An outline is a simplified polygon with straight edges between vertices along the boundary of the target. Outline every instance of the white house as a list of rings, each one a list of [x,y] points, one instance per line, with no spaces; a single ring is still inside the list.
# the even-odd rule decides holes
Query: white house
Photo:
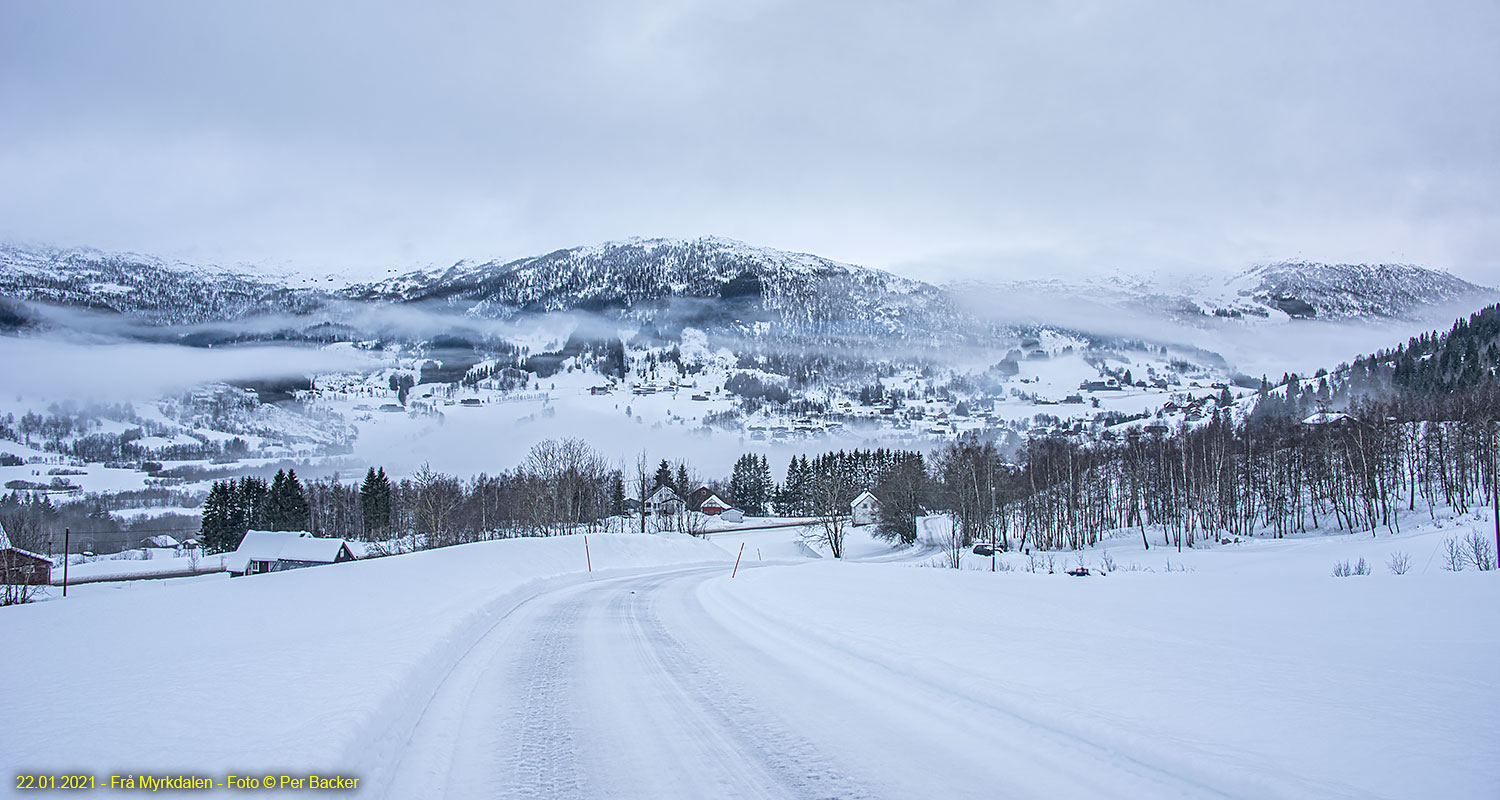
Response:
[[[856,526],[872,524],[878,520],[879,508],[879,502],[875,496],[868,491],[864,491],[851,502],[851,512],[852,524]]]
[[[668,515],[680,512],[685,509],[685,503],[673,490],[665,486],[657,488],[647,499],[645,505],[646,512],[651,514]]]
[[[354,560],[354,554],[343,539],[317,538],[306,532],[249,531],[245,535],[238,548],[224,559],[226,570],[233,576],[271,572]]]

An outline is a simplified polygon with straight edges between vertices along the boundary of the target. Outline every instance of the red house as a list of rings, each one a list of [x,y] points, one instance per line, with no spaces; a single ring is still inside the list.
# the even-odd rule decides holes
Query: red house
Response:
[[[727,504],[716,495],[711,494],[708,498],[704,500],[699,509],[703,513],[709,515],[719,515],[731,507]]]
[[[0,526],[0,583],[18,585],[49,585],[51,580],[52,559],[30,551],[14,547],[4,529]]]

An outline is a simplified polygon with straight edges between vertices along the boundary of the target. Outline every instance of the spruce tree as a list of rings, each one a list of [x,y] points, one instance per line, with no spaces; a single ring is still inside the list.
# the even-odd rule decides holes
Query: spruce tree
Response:
[[[289,530],[285,525],[285,512],[283,507],[286,479],[285,470],[278,470],[271,483],[262,507],[261,520],[265,530],[274,531]]]
[[[624,513],[625,509],[625,494],[623,478],[620,472],[614,472],[611,480],[610,497],[610,509],[612,515],[618,515]]]
[[[303,488],[293,469],[289,469],[283,483],[280,507],[284,527],[277,529],[291,531],[309,531],[310,510]]]
[[[206,549],[210,552],[225,552],[237,548],[242,531],[238,529],[232,481],[213,482],[203,507],[200,536]]]
[[[234,494],[241,529],[263,530],[267,529],[265,522],[265,506],[269,490],[264,479],[247,476],[241,479]]]
[[[370,467],[360,489],[360,504],[363,527],[366,537],[370,537],[384,529],[388,516],[382,515],[382,484],[384,484],[385,497],[388,498],[389,487],[384,478],[383,469],[378,475],[374,467]]]

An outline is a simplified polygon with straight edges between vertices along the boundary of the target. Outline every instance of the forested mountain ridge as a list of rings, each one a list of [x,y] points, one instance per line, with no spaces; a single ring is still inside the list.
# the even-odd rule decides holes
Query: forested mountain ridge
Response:
[[[1349,370],[1348,386],[1355,395],[1379,391],[1392,391],[1405,397],[1416,397],[1462,393],[1496,380],[1500,373],[1500,305],[1491,305],[1455,322],[1449,331],[1428,333],[1411,338],[1407,343],[1354,360]]]

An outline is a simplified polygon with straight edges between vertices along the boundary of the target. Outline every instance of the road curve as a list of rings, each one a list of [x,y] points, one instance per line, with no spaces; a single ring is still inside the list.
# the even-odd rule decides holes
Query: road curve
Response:
[[[544,593],[517,607],[457,663],[429,702],[389,780],[379,787],[388,798],[647,798],[1086,797],[1221,797],[1229,794],[997,709],[981,707],[954,692],[896,673],[853,653],[796,635],[735,605],[723,566],[688,568],[591,581]]]

